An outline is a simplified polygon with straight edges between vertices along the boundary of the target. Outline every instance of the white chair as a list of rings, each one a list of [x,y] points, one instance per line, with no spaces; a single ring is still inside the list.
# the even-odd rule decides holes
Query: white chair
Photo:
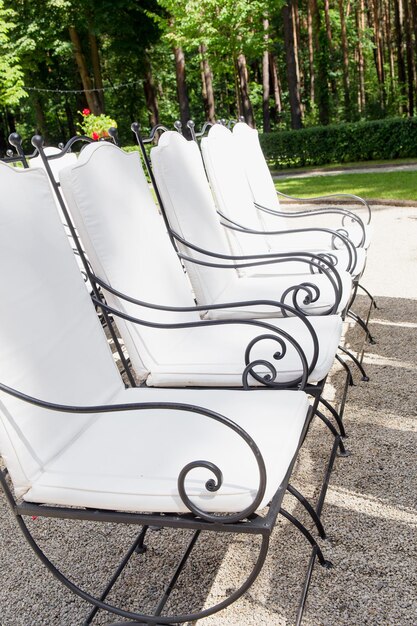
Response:
[[[46,174],[42,169],[17,170],[0,163],[0,252],[2,305],[0,309],[0,452],[7,470],[0,471],[0,482],[23,534],[46,566],[64,585],[97,608],[107,610],[119,617],[153,624],[192,621],[218,611],[242,595],[259,573],[268,551],[268,543],[291,472],[311,418],[307,395],[301,391],[264,391],[125,389],[59,219]],[[123,564],[136,557],[149,525],[194,530],[191,547],[202,531],[261,534],[261,545],[254,569],[240,588],[212,607],[171,616],[147,615],[108,604],[106,598],[118,575],[98,599],[80,589],[55,567],[33,537],[24,517],[30,515],[99,522],[131,523],[142,527]],[[312,536],[302,528],[323,565],[327,565]],[[266,513],[257,513],[270,502]]]
[[[252,254],[242,255],[238,253],[232,256],[226,233],[219,221],[211,192],[197,145],[174,132],[165,132],[161,137],[157,146],[150,151],[154,174],[168,222],[177,239],[179,251],[188,258],[183,261],[190,276],[198,302],[212,304],[220,301],[253,300],[267,297],[283,301],[288,289],[296,284],[306,282],[317,287],[321,295],[312,302],[302,303],[300,291],[298,302],[301,310],[309,315],[340,311],[345,309],[350,299],[352,288],[351,276],[346,272],[336,270],[331,263],[324,267],[338,283],[337,293],[328,275],[307,274],[310,270],[308,256],[313,253],[299,252],[296,264],[293,256],[283,254],[281,259],[278,253],[273,254],[251,250]],[[234,259],[238,269],[225,269],[221,259]],[[211,259],[216,261],[218,267],[207,267]],[[304,275],[294,266],[306,268]],[[208,256],[207,251],[213,253],[213,257]]]
[[[278,228],[281,220],[282,228],[288,228],[291,222],[294,227],[308,219],[312,219],[327,226],[333,218],[338,218],[336,228],[341,228],[357,246],[368,248],[370,243],[371,233],[371,210],[368,203],[360,197],[349,194],[332,194],[315,198],[293,198],[276,190],[275,185],[261,147],[257,130],[252,128],[244,122],[238,122],[233,128],[233,142],[239,155],[240,163],[244,170],[255,202],[260,212],[260,219],[265,221],[266,228]],[[318,206],[306,210],[292,212],[280,204],[279,197],[295,200],[304,206],[311,201],[325,203],[326,209]],[[333,204],[339,200],[348,201],[347,207]]]
[[[232,250],[245,254],[268,252],[281,252],[287,250],[310,250],[318,254],[327,252],[333,257],[338,268],[347,270],[357,279],[363,272],[366,260],[366,251],[362,248],[355,248],[344,233],[333,231],[329,225],[329,216],[326,227],[304,224],[295,228],[287,218],[259,210],[255,202],[255,197],[247,177],[247,171],[242,162],[246,155],[236,142],[236,138],[229,129],[217,123],[209,131],[208,135],[201,140],[201,148],[205,167],[218,210],[222,216]],[[270,199],[272,190],[261,184],[263,191],[262,200]],[[251,181],[258,180],[260,167],[256,167],[251,175]],[[276,203],[272,208],[276,210]]]
[[[242,386],[242,373],[251,361],[259,361],[260,380],[249,376],[251,384],[265,384],[265,375],[271,384],[298,385],[303,370],[297,348],[291,343],[294,339],[305,354],[309,365],[308,383],[316,385],[325,379],[333,363],[341,336],[342,322],[339,315],[305,317],[294,310],[289,310],[273,303],[268,307],[269,315],[291,314],[281,319],[237,320],[227,319],[216,325],[200,319],[200,313],[206,316],[222,314],[221,308],[196,307],[191,287],[167,235],[164,224],[153,199],[137,153],[127,153],[109,144],[87,146],[76,165],[60,172],[61,186],[74,222],[95,274],[113,311],[135,318],[140,318],[139,323],[118,317],[116,322],[139,379],[151,386]],[[245,302],[244,311],[259,310],[262,304]],[[230,315],[243,307],[237,302],[235,306],[225,305]],[[278,375],[272,376],[266,362],[273,363]],[[280,338],[286,343],[285,355],[279,346]],[[274,335],[258,342],[256,338],[265,334]],[[194,327],[175,328],[187,322]],[[253,349],[246,353],[246,347],[253,341]]]

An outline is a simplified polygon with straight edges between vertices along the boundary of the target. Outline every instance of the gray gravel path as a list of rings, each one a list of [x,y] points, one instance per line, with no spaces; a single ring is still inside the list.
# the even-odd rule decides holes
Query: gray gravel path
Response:
[[[320,544],[335,566],[329,571],[316,566],[303,622],[303,626],[413,626],[417,625],[416,502],[417,397],[415,384],[417,363],[417,208],[383,207],[374,208],[374,235],[364,283],[378,298],[379,309],[373,313],[372,330],[379,342],[366,348],[364,363],[372,380],[361,383],[355,371],[356,386],[351,388],[345,414],[350,458],[337,459],[323,513],[323,520],[331,539]],[[49,575],[24,542],[1,494],[0,501],[0,626],[79,626],[88,609],[83,602],[76,600]],[[304,541],[286,521],[280,520],[273,534],[269,556],[261,575],[246,596],[221,614],[200,621],[201,626],[245,625],[289,626],[293,624],[302,579],[310,552]],[[112,560],[122,552],[124,542],[133,535],[132,529],[52,521],[39,518],[30,523],[41,541],[50,544],[49,555],[63,559],[65,571],[71,572],[90,589],[100,589],[106,576],[112,569]],[[221,597],[224,589],[234,588],[255,555],[252,540],[232,536],[223,539],[213,536],[202,542],[185,573],[184,582],[198,608]],[[163,571],[173,563],[177,547],[185,542],[187,534],[164,531],[150,533],[148,551],[143,558],[146,586],[140,597],[145,607],[152,607],[163,582]],[[332,440],[319,422],[315,422],[297,463],[293,483],[314,500]],[[136,585],[140,575],[137,557],[114,594],[135,608]],[[342,371],[335,366],[326,392],[329,398],[337,395],[343,382]],[[346,341],[355,351],[360,351],[363,337],[357,328],[346,324]],[[304,518],[299,506],[287,497],[285,507]],[[357,312],[364,312],[368,300],[361,295],[356,306]],[[181,609],[183,601],[174,594],[170,605]],[[109,624],[112,620],[103,614],[96,624]]]

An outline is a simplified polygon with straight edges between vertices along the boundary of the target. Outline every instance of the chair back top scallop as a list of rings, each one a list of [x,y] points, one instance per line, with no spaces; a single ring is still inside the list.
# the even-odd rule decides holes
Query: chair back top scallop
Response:
[[[142,168],[138,152],[127,153],[111,143],[101,142],[87,145],[81,153],[76,165],[65,169],[60,174],[61,187],[79,235],[95,274],[102,280],[118,291],[145,302],[174,307],[194,307],[195,303],[190,284],[166,232],[166,227],[157,207]],[[144,380],[158,359],[161,343],[168,347],[169,342],[176,340],[172,333],[127,322],[117,318],[116,322],[126,344],[136,372]],[[123,312],[148,321],[159,323],[174,323],[199,320],[198,311],[181,313],[151,309],[130,303],[106,291],[106,300],[110,305]]]
[[[123,386],[102,329],[60,220],[46,173],[41,169],[16,169],[0,163],[0,181],[2,192],[0,199],[0,289],[2,302],[0,309],[0,382],[34,397],[54,403],[83,405],[107,403]],[[60,413],[30,405],[5,393],[0,393],[0,452],[9,470],[17,495],[23,495],[30,487],[31,481],[48,461],[52,459],[90,423],[94,416]]]
[[[58,158],[48,159],[48,162],[55,180],[57,182],[59,182],[59,171],[64,168],[77,162],[77,157],[75,153],[71,152],[67,152]],[[44,164],[40,155],[29,159],[29,168],[39,167],[44,168]],[[50,156],[60,154],[62,151],[58,148],[50,146],[44,148],[44,152],[47,157]]]
[[[247,228],[259,231],[265,230],[255,206],[251,190],[231,131],[224,126],[216,123],[210,130],[206,138],[202,138],[201,149],[208,178],[218,209],[231,220]],[[227,230],[232,250],[237,254],[263,254],[269,252],[270,246],[267,237],[261,235],[253,236],[231,230]]]

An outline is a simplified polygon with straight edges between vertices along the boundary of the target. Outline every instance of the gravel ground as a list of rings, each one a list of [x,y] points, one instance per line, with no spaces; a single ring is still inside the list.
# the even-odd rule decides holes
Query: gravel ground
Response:
[[[415,478],[417,405],[415,378],[417,365],[417,208],[374,207],[374,235],[364,283],[378,298],[379,309],[373,312],[372,329],[378,343],[366,346],[364,363],[371,380],[366,383],[354,372],[356,385],[350,389],[345,415],[350,458],[337,458],[323,512],[323,521],[330,538],[319,543],[335,567],[327,571],[316,564],[303,621],[303,626],[413,626],[417,625],[416,508],[417,487]],[[82,624],[88,609],[85,603],[72,597],[44,568],[22,538],[1,493],[0,501],[0,626],[74,626]],[[297,604],[310,551],[305,541],[285,520],[280,519],[273,534],[268,558],[258,579],[245,597],[220,614],[200,621],[201,626],[246,625],[289,626],[294,624]],[[89,589],[102,589],[103,582],[134,532],[133,528],[55,521],[39,518],[30,523],[42,545],[48,545],[48,555],[61,561],[65,572],[70,572]],[[184,572],[183,585],[193,598],[193,608],[208,605],[236,586],[255,557],[256,539],[233,536],[221,538],[214,535],[200,538],[194,556]],[[135,558],[112,594],[112,599],[123,600],[132,608],[138,607],[137,596],[145,610],[153,606],[178,549],[186,543],[188,533],[167,531],[149,533],[147,554]],[[300,455],[292,481],[306,496],[316,497],[331,444],[331,438],[321,423],[315,421]],[[343,371],[335,366],[326,391],[328,399],[337,398],[343,383]],[[359,328],[346,324],[345,341],[356,352],[361,352],[363,336]],[[306,520],[299,506],[287,495],[284,506]],[[181,596],[174,594],[168,606],[178,609],[186,608]],[[368,299],[361,295],[355,307],[360,314],[365,311]],[[100,614],[95,623],[103,625],[113,621],[108,614]],[[141,572],[146,583],[143,590],[136,594]]]

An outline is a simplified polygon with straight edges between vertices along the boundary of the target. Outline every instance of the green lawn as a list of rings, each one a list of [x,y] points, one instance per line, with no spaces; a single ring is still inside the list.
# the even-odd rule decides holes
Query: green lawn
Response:
[[[298,197],[308,197],[336,193],[349,193],[358,195],[367,199],[410,200],[417,201],[417,171],[400,171],[396,172],[367,173],[353,174],[324,175],[302,178],[298,177],[275,181],[277,189],[286,194]]]

